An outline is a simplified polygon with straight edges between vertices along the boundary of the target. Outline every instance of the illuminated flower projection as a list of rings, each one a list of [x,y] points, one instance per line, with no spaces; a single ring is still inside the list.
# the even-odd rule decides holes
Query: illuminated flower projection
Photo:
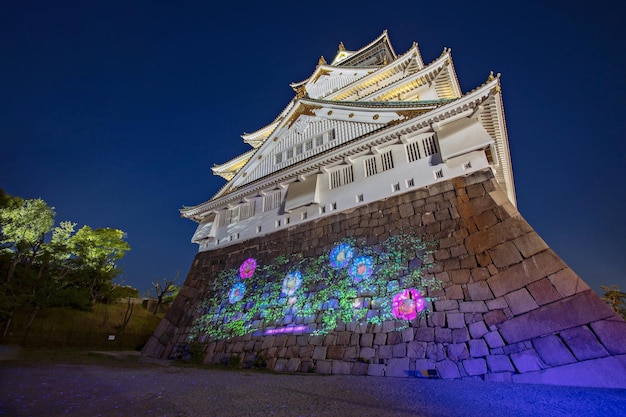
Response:
[[[235,284],[234,284],[229,293],[229,301],[232,305],[233,304],[241,300],[243,297],[245,293],[246,289],[246,287],[244,283],[237,283]]]
[[[351,246],[345,243],[343,243],[336,246],[331,250],[330,255],[330,263],[332,267],[337,269],[346,267],[349,263],[353,256],[353,250]]]
[[[312,332],[316,334],[326,334],[334,330],[338,323],[358,323],[365,322],[378,325],[390,320],[403,321],[399,326],[409,326],[419,313],[426,310],[432,298],[423,297],[421,292],[441,289],[442,282],[432,277],[424,277],[423,271],[431,265],[429,259],[436,242],[423,241],[417,234],[401,233],[390,237],[372,247],[365,246],[365,240],[345,239],[328,246],[323,254],[308,258],[301,253],[278,255],[269,260],[252,257],[229,269],[220,270],[210,290],[198,306],[198,312],[190,331],[190,339],[207,338],[218,340],[258,332],[264,334],[298,332]],[[316,326],[301,326],[309,320],[314,320]],[[421,262],[415,261],[417,252]]]
[[[256,265],[256,260],[252,258],[247,258],[241,265],[239,269],[239,274],[242,279],[247,279],[253,276],[254,273],[256,269],[257,263]]]
[[[394,296],[392,306],[392,310],[395,317],[405,320],[412,320],[416,318],[419,312],[425,309],[425,301],[420,292],[415,289],[411,288],[402,291]]]
[[[365,256],[359,256],[354,259],[349,269],[348,273],[352,277],[354,282],[358,282],[371,276],[373,272],[373,261],[371,257]]]
[[[302,274],[298,271],[289,272],[285,277],[283,281],[282,288],[282,294],[289,297],[293,295],[299,288],[302,282]]]

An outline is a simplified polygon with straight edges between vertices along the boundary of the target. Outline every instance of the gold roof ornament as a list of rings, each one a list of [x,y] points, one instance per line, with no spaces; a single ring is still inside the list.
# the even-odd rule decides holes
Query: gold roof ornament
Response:
[[[326,61],[324,57],[325,56],[321,56],[318,62],[318,65],[326,65],[327,62]]]
[[[307,93],[305,85],[303,85],[297,90],[296,95],[296,99],[302,99],[307,97]]]
[[[339,51],[345,51],[345,47],[342,41],[340,41],[338,48]]]
[[[487,79],[488,82],[493,81],[495,79],[493,71],[490,71],[490,73]]]

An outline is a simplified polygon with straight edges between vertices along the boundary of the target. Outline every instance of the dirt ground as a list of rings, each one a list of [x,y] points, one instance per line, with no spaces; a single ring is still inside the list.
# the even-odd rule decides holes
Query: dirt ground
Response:
[[[134,352],[17,352],[0,359],[0,416],[160,416],[177,417],[218,416],[446,416],[510,416],[514,417],[537,416],[626,416],[626,390],[495,383],[476,381],[449,381],[412,378],[392,378],[345,376],[325,376],[313,374],[277,374],[259,370],[246,370],[198,366],[146,359]]]

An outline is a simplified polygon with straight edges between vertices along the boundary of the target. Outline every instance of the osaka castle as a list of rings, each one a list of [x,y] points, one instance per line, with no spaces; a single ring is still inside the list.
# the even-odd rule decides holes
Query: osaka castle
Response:
[[[483,84],[463,94],[449,49],[426,65],[416,44],[398,56],[386,32],[358,50],[347,50],[341,42],[333,59],[321,58],[306,79],[291,84],[295,96],[269,124],[242,136],[251,150],[211,169],[226,182],[207,202],[181,209],[182,216],[199,223],[191,240],[200,246],[179,294],[141,352],[151,357],[265,368],[276,371],[399,377],[413,377],[626,388],[626,323],[546,244],[518,210],[499,77],[487,73]]]
[[[213,173],[224,178],[227,182],[209,201],[181,209],[182,216],[199,223],[192,240],[204,251],[274,232],[279,229],[310,221],[489,167],[510,201],[515,204],[515,193],[501,93],[499,76],[489,75],[482,85],[466,94],[461,91],[449,49],[444,49],[440,56],[426,66],[416,42],[402,55],[396,54],[386,31],[371,43],[355,51],[348,51],[341,42],[335,56],[329,63],[322,57],[307,79],[290,84],[296,94],[279,115],[269,124],[241,137],[252,148],[247,152],[212,168]]]

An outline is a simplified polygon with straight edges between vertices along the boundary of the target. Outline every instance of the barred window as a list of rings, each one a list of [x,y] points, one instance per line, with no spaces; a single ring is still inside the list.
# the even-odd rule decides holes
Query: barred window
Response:
[[[352,164],[348,166],[345,166],[337,170],[330,173],[330,190],[346,184],[351,183],[354,181]]]
[[[392,152],[390,151],[387,152],[381,155],[382,169],[382,171],[384,171],[395,168],[394,167]]]
[[[279,207],[281,202],[281,196],[282,196],[280,191],[278,191],[271,194],[264,196],[263,201],[263,211],[266,212],[275,209]]]

